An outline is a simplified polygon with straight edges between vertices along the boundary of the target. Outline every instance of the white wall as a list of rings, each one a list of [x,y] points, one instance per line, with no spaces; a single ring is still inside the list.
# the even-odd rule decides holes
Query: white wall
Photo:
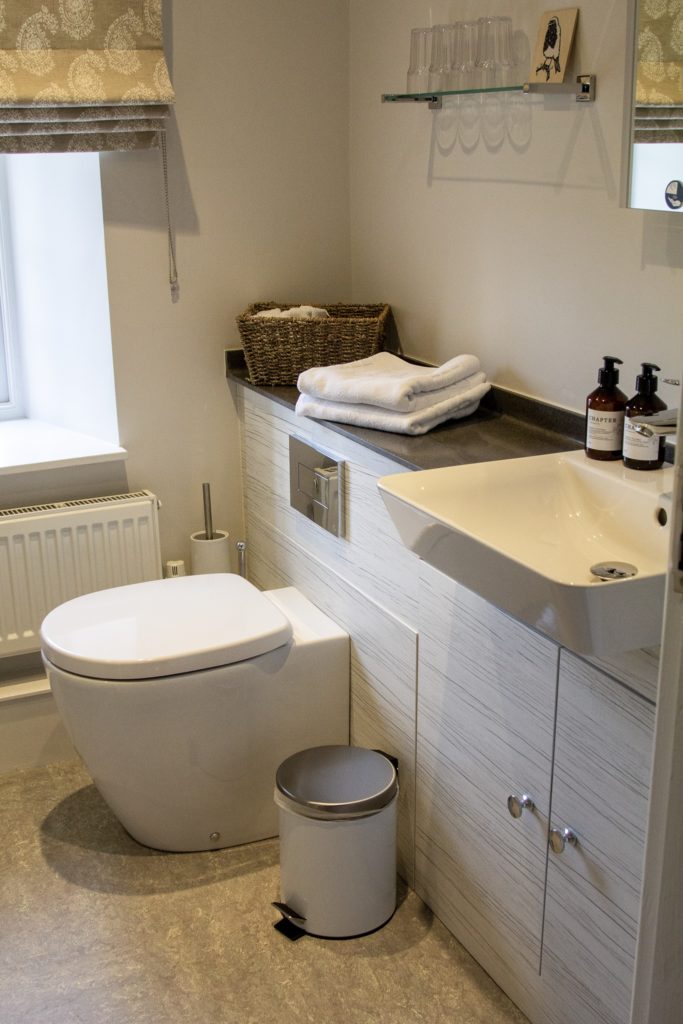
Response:
[[[167,47],[177,100],[169,147],[169,175],[180,279],[180,302],[170,303],[159,155],[105,155],[102,165],[107,254],[121,444],[129,450],[128,475],[131,488],[147,486],[161,497],[163,558],[188,557],[188,534],[202,526],[201,482],[211,482],[215,528],[228,528],[236,540],[242,535],[237,421],[223,373],[223,347],[239,344],[234,318],[251,302],[266,299],[332,301],[346,297],[349,287],[347,120],[348,25],[346,0],[253,0],[239,4],[202,0],[201,4],[167,3]]]
[[[657,362],[669,376],[681,376],[681,324],[683,320],[683,216],[620,209],[623,108],[627,42],[627,0],[586,0],[581,4],[572,71],[597,74],[597,101],[578,105],[570,97],[518,97],[518,116],[531,118],[498,146],[453,133],[453,109],[434,115],[424,105],[380,104],[381,93],[404,91],[411,27],[493,14],[511,14],[518,41],[533,46],[541,13],[549,8],[543,0],[487,0],[485,6],[476,0],[351,0],[351,197],[353,294],[355,299],[391,302],[404,351],[438,363],[463,350],[478,353],[491,379],[500,385],[577,410],[583,410],[586,394],[593,389],[603,353],[623,358],[621,384],[630,395],[641,360]],[[661,395],[669,405],[679,404],[678,389],[663,386]]]

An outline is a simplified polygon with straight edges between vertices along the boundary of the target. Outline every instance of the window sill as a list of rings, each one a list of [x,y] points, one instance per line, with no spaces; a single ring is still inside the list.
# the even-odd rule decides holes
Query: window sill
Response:
[[[36,420],[23,419],[0,422],[0,475],[4,475],[58,468],[124,460],[128,457],[125,449],[98,438],[68,430]]]

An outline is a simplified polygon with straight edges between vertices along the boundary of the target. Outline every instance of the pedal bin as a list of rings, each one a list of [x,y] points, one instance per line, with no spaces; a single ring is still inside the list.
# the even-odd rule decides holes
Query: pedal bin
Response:
[[[274,904],[285,917],[310,935],[333,938],[356,936],[376,930],[388,921],[396,908],[396,821],[398,777],[394,763],[385,754],[369,749],[337,745],[330,745],[306,749],[286,759],[277,770],[274,798],[279,810],[281,903]]]

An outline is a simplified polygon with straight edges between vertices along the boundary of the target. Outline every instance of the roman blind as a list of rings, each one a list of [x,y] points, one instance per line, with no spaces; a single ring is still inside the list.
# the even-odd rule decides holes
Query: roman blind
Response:
[[[169,279],[173,301],[179,295],[174,240],[170,218],[165,127],[174,95],[162,46],[163,0],[0,0],[0,153],[58,153],[161,148],[164,192],[168,232]]]
[[[641,0],[638,34],[638,53],[636,83],[636,102],[634,128],[634,142],[683,142],[683,5],[679,2],[668,4],[662,0]]]
[[[162,0],[4,0],[0,5],[0,153],[129,150],[163,145],[166,118],[174,97],[162,45]]]

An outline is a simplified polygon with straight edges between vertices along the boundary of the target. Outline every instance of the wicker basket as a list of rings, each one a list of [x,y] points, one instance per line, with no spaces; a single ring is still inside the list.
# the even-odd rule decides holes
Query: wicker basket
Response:
[[[380,350],[390,310],[389,305],[322,305],[330,314],[329,318],[314,320],[298,320],[259,318],[253,315],[263,310],[279,307],[288,308],[293,305],[269,302],[251,305],[237,320],[251,382],[258,385],[293,385],[302,371],[314,366],[324,366],[348,362],[369,356]]]

